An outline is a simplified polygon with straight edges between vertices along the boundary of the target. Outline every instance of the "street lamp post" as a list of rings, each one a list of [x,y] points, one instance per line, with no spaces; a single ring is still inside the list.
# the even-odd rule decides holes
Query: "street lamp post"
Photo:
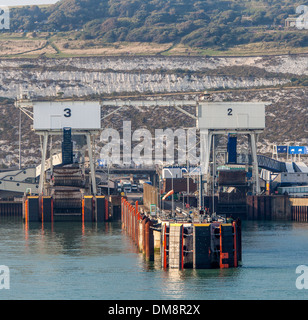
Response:
[[[182,173],[184,169],[185,170],[187,175],[187,192],[186,190],[187,194],[187,203],[189,203],[189,179],[190,179],[189,175],[188,166],[188,159],[187,162],[187,168],[182,168]],[[183,194],[183,211],[184,209],[184,192]]]
[[[20,111],[19,114],[19,170],[21,170],[21,110],[18,111]]]

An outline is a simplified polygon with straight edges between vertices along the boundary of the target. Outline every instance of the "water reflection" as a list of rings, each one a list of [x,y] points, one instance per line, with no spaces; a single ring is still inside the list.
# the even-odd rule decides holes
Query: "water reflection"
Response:
[[[162,294],[169,298],[176,299],[185,299],[186,295],[186,289],[184,272],[177,269],[169,269],[165,271],[164,270],[163,275]]]
[[[304,229],[308,230],[308,223],[288,221],[244,221],[246,220],[242,221],[242,228],[244,233],[255,233],[272,231],[277,232],[286,232],[290,231],[294,229]]]
[[[83,255],[87,256],[103,254],[117,254],[121,252],[121,246],[117,246],[117,241],[121,241],[121,233],[120,224],[116,223],[82,223],[76,222],[38,223],[25,223],[23,224],[24,234],[24,239],[25,247],[30,250],[39,252],[41,254],[62,254],[75,256],[78,255]]]
[[[179,270],[175,269],[162,270],[160,254],[155,252],[155,262],[148,262],[131,239],[121,228],[121,223],[70,223],[66,222],[25,224],[21,221],[1,220],[0,227],[1,244],[0,259],[1,263],[9,266],[12,271],[12,280],[10,293],[12,298],[26,297],[31,298],[107,299],[237,299],[283,299],[292,293],[292,297],[301,297],[305,292],[295,289],[296,265],[307,264],[308,223],[243,222],[243,267],[227,269],[198,270],[192,269]],[[271,291],[275,286],[275,292]]]

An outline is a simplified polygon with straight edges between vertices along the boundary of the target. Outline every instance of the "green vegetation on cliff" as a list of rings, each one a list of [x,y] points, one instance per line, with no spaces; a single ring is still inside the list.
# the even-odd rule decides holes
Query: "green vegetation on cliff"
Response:
[[[74,37],[79,40],[99,39],[103,43],[128,42],[146,42],[183,44],[192,47],[224,50],[237,45],[244,45],[256,43],[275,43],[282,46],[295,47],[308,47],[308,30],[284,29],[285,19],[290,15],[296,16],[295,11],[296,7],[304,3],[294,0],[252,0],[248,1],[240,0],[139,0],[62,0],[53,5],[44,7],[32,6],[12,9],[11,26],[13,31],[52,32],[56,31],[69,32],[74,31]]]

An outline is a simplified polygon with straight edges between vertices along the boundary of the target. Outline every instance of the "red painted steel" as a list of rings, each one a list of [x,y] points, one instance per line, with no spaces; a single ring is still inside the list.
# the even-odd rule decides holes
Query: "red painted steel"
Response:
[[[237,255],[238,255],[237,252],[237,226],[235,220],[233,223],[234,242],[233,246],[234,248],[234,267],[237,267],[238,266]]]
[[[163,250],[164,257],[163,258],[163,265],[164,269],[167,269],[167,226],[165,223],[164,235]]]
[[[83,198],[82,200],[82,221],[84,224],[85,210],[85,202]]]
[[[182,239],[181,254],[181,269],[184,269],[184,225],[182,225],[182,237],[181,241]]]
[[[51,221],[53,224],[54,216],[54,207],[53,198],[51,198]]]
[[[222,234],[221,225],[219,226],[220,232],[220,268],[229,268],[229,265],[223,263],[223,259],[228,259],[229,255],[230,254],[222,252]]]
[[[145,249],[146,259],[149,260],[150,260],[150,220],[148,219],[146,219],[145,226]]]
[[[105,221],[109,221],[109,208],[108,199],[105,199]]]

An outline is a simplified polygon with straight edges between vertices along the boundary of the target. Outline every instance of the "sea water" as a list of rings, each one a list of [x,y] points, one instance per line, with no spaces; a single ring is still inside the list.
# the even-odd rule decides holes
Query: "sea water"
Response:
[[[156,254],[154,262],[147,262],[118,222],[95,224],[84,224],[76,222],[35,223],[25,224],[22,220],[0,218],[0,265],[9,268],[9,289],[1,288],[0,299],[4,300],[42,300],[156,300],[231,300],[308,299],[308,290],[297,285],[297,278],[303,275],[296,273],[296,268],[301,265],[308,265],[308,223],[246,221],[242,221],[242,266],[238,268],[203,270],[186,269],[181,271],[172,269],[166,270],[161,269],[160,256]]]

